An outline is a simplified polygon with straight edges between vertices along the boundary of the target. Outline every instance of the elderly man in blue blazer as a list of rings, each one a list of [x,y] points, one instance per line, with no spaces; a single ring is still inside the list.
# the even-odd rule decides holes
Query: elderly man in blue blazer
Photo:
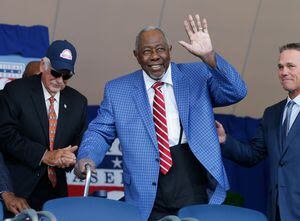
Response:
[[[223,166],[219,144],[214,122],[213,107],[230,105],[239,101],[246,96],[246,87],[236,70],[220,56],[214,52],[205,18],[201,21],[198,14],[193,18],[190,14],[188,20],[183,23],[191,43],[178,42],[191,53],[204,62],[177,64],[170,61],[170,55],[171,47],[163,31],[157,27],[145,27],[137,36],[134,54],[142,69],[106,83],[104,98],[99,108],[97,117],[91,122],[80,146],[75,172],[80,178],[84,177],[84,166],[88,163],[94,167],[100,164],[113,141],[118,137],[120,141],[123,157],[123,180],[125,191],[125,201],[138,207],[143,220],[158,220],[168,215],[176,215],[179,209],[187,205],[202,203],[222,203],[229,187],[227,177]]]
[[[237,141],[230,136],[226,136],[223,126],[217,122],[217,128],[220,141],[222,144],[222,151],[224,156],[244,166],[252,166],[257,164],[266,157],[269,157],[270,182],[268,194],[268,216],[270,221],[296,221],[300,220],[300,161],[299,163],[300,155],[300,117],[299,113],[300,107],[300,43],[291,43],[281,47],[278,65],[278,75],[281,83],[284,90],[288,91],[288,97],[280,102],[269,107],[265,110],[262,120],[250,144],[244,144]]]

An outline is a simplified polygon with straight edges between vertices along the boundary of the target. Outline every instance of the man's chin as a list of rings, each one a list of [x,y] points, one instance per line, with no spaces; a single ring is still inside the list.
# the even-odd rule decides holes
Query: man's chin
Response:
[[[162,79],[164,75],[164,73],[159,73],[161,74],[155,73],[156,74],[152,73],[149,73],[148,76],[154,80],[157,80],[155,81]]]
[[[65,88],[63,87],[52,87],[51,89],[51,93],[57,93]]]
[[[290,86],[288,85],[282,85],[283,89],[288,92],[291,93],[289,92],[293,92],[294,89]]]

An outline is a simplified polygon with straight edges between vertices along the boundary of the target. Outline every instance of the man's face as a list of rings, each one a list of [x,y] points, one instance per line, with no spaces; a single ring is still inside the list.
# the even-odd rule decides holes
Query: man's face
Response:
[[[170,63],[170,56],[171,46],[168,45],[162,33],[158,30],[150,30],[142,33],[140,37],[140,43],[136,52],[134,50],[134,54],[142,68],[152,79],[157,80],[161,79],[168,68]]]
[[[52,68],[48,67],[47,71],[44,64],[44,61],[42,61],[41,64],[42,77],[41,78],[44,85],[48,92],[53,96],[58,92],[64,89],[67,84],[67,80],[63,80],[62,77],[55,78],[51,73],[51,69]]]
[[[281,53],[279,57],[278,68],[278,73],[280,81],[281,84],[284,89],[289,92],[289,95],[291,99],[295,98],[299,93],[300,95],[300,51],[293,49],[288,49],[290,50],[285,50]]]

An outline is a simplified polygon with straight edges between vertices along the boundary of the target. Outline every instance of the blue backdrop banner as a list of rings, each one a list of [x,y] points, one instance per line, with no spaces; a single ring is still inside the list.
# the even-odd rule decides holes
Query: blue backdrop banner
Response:
[[[47,49],[49,45],[49,39],[48,28],[44,26],[38,25],[28,27],[26,26],[14,25],[0,24],[0,55],[19,55],[23,57],[33,57],[40,58],[44,56]]]
[[[0,24],[0,86],[0,91],[4,87],[6,83],[18,78],[21,78],[23,73],[26,66],[29,61],[38,60],[46,55],[45,53],[49,45],[49,36],[47,27],[38,25],[29,27],[17,25],[12,25]]]

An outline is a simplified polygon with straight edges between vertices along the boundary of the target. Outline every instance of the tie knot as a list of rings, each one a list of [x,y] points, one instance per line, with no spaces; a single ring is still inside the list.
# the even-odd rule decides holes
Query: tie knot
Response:
[[[291,100],[287,103],[287,107],[288,109],[293,107],[295,103],[293,100]]]
[[[155,82],[152,86],[153,89],[155,90],[159,90],[161,88],[164,83],[165,82]]]
[[[51,97],[49,98],[50,104],[53,104],[55,100],[55,98],[53,97]]]

